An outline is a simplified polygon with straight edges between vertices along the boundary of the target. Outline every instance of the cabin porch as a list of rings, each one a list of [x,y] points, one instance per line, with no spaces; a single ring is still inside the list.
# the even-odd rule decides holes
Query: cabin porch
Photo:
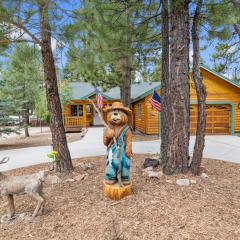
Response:
[[[89,100],[72,100],[70,104],[66,105],[64,108],[64,115],[63,113],[65,131],[71,132],[76,131],[81,131],[82,128],[86,128],[92,126],[101,126],[103,125],[100,118],[99,117],[93,106]],[[112,101],[108,100],[104,102],[104,107],[109,106],[111,106],[112,102]],[[106,119],[106,115],[107,114],[103,113],[103,118]]]

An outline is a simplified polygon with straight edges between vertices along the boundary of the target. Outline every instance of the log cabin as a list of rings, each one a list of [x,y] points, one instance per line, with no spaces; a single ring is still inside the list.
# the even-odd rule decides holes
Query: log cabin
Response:
[[[205,65],[201,65],[200,69],[207,92],[207,97],[206,101],[207,105],[206,109],[207,115],[206,134],[211,135],[221,135],[236,134],[240,132],[240,85],[238,82],[231,80],[220,74],[212,70]],[[161,126],[160,121],[160,113],[153,109],[149,101],[155,89],[160,95],[160,82],[156,82],[148,83],[144,82],[142,83],[135,83],[131,86],[132,120],[131,122],[133,130],[146,134],[159,134]],[[95,91],[91,84],[79,82],[71,82],[72,94],[72,102],[64,107],[64,123],[66,130],[72,129],[76,129],[80,127],[87,127],[101,125],[101,122],[91,103],[86,99],[90,98],[95,100]],[[190,73],[190,98],[191,102],[190,111],[190,133],[194,135],[196,131],[197,119],[197,98],[191,72]],[[116,87],[106,92],[103,92],[104,106],[111,106],[112,102],[120,100],[120,89]],[[106,118],[105,114],[102,115]]]

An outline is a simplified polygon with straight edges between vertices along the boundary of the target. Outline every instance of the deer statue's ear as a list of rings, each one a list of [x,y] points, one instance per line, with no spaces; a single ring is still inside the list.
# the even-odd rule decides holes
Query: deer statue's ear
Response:
[[[10,158],[8,157],[4,157],[0,162],[0,164],[2,164],[8,162]]]

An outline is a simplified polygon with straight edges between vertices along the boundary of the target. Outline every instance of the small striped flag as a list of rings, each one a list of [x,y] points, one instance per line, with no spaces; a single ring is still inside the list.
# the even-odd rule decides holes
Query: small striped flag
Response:
[[[161,111],[161,98],[155,90],[154,91],[154,92],[150,100],[149,100],[151,105],[153,105],[151,106],[159,112]]]
[[[101,109],[102,107],[103,109],[103,97],[100,91],[96,88],[96,103],[97,107]]]

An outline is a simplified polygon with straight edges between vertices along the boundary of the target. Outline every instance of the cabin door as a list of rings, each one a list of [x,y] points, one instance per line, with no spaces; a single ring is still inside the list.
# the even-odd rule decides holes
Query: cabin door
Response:
[[[103,124],[96,110],[94,110],[94,114],[93,125],[95,126],[99,126],[103,125]]]

